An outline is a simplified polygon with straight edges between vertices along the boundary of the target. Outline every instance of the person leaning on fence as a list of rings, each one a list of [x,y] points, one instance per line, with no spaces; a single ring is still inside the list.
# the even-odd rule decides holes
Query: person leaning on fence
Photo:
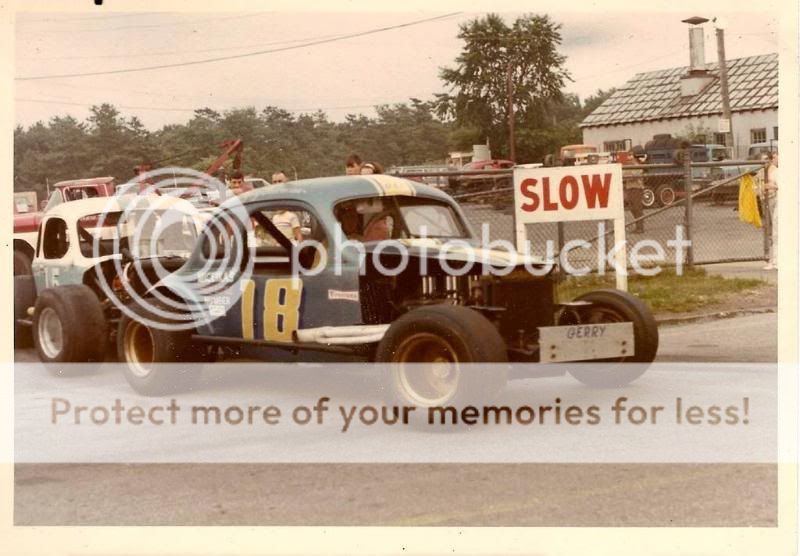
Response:
[[[638,220],[632,233],[644,233],[644,225],[643,220],[639,220],[644,216],[643,198],[644,186],[643,169],[623,168],[623,177],[624,193],[628,203],[629,208],[635,220]],[[647,155],[642,151],[634,149],[634,159],[625,164],[644,164]]]
[[[777,262],[778,228],[777,206],[778,184],[777,180],[778,166],[778,154],[774,152],[770,152],[768,156],[768,163],[765,172],[766,176],[763,195],[766,212],[768,216],[770,239],[769,259],[768,264],[763,268],[766,270],[773,270],[778,268]]]

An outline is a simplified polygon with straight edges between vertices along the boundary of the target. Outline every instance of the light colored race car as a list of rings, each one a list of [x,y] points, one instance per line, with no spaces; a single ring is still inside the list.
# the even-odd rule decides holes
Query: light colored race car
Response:
[[[107,292],[120,296],[122,304],[130,291],[147,291],[147,275],[156,283],[154,268],[176,269],[182,266],[194,246],[200,229],[209,216],[201,213],[187,201],[167,196],[151,195],[126,195],[78,200],[56,205],[45,212],[38,230],[37,247],[31,264],[32,276],[15,276],[14,306],[15,342],[16,347],[27,347],[32,341],[43,363],[104,361],[111,332],[115,331],[120,311]],[[171,215],[169,226],[159,230],[158,241],[143,241],[148,238],[137,236],[138,244],[131,243],[133,230],[145,220],[157,228],[167,214]],[[132,270],[128,276],[117,273],[117,268]],[[126,280],[131,290],[121,287]]]
[[[132,310],[143,318],[121,317],[117,335],[120,360],[127,363],[126,378],[136,391],[152,396],[190,387],[197,378],[195,366],[179,375],[159,363],[197,361],[197,346],[214,346],[239,357],[270,362],[315,362],[356,361],[381,363],[385,391],[394,403],[426,406],[457,403],[475,395],[499,390],[508,378],[504,365],[492,366],[493,372],[465,372],[468,363],[597,361],[640,364],[618,366],[610,371],[570,370],[575,377],[588,384],[622,385],[640,376],[656,355],[659,334],[652,313],[638,298],[618,290],[592,291],[568,302],[556,300],[556,273],[541,259],[523,258],[501,276],[487,270],[509,264],[509,252],[483,250],[459,207],[448,194],[420,183],[384,175],[308,179],[261,189],[238,196],[247,214],[240,228],[221,225],[230,209],[225,203],[216,211],[188,261],[171,275],[179,283],[221,280],[237,286],[240,297],[214,300],[161,283],[154,289],[183,303],[185,311],[200,314],[208,308],[212,318],[203,319],[193,330],[173,330],[145,323],[154,300]],[[305,245],[283,229],[284,223],[306,221]],[[533,371],[542,377],[566,373],[564,366],[535,365]],[[241,266],[227,267],[221,263],[235,250],[241,250]],[[351,244],[335,253],[336,235],[344,234]],[[402,271],[387,272],[406,261]]]

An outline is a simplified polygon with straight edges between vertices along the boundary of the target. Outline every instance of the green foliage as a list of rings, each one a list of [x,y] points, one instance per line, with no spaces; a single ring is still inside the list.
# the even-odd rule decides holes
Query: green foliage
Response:
[[[241,138],[244,144],[242,169],[245,173],[269,179],[275,170],[284,170],[288,176],[302,178],[342,174],[345,157],[355,151],[365,160],[377,161],[387,168],[394,165],[442,162],[446,159],[452,126],[436,118],[433,102],[410,99],[410,103],[376,106],[377,117],[349,115],[343,123],[332,123],[323,112],[296,115],[276,107],[267,107],[258,112],[254,107],[237,108],[221,113],[208,108],[196,110],[191,120],[184,124],[166,126],[154,132],[147,131],[136,117],[126,118],[111,104],[93,106],[86,121],[81,123],[71,117],[55,117],[46,124],[39,122],[26,129],[18,126],[14,131],[14,156],[15,190],[38,190],[44,199],[46,180],[51,184],[61,180],[112,175],[122,182],[132,177],[134,166],[144,162],[154,163],[157,167],[172,165],[204,170],[222,153],[221,143],[226,139]],[[230,172],[231,160],[224,167]]]
[[[519,18],[509,27],[498,14],[490,14],[461,25],[458,37],[464,40],[464,45],[454,68],[441,68],[440,77],[449,89],[448,93],[437,95],[437,109],[440,116],[453,118],[459,126],[478,128],[488,139],[494,156],[508,156],[509,84],[514,108],[515,127],[522,132],[524,138],[518,145],[518,161],[541,159],[548,151],[549,143],[536,135],[539,131],[562,124],[553,124],[553,113],[567,101],[561,91],[570,76],[563,66],[566,58],[556,50],[561,43],[560,26],[547,16],[527,15]]]
[[[704,269],[695,266],[694,270],[685,269],[679,276],[674,269],[666,268],[654,276],[630,275],[628,282],[629,291],[641,299],[656,313],[676,313],[696,311],[722,303],[738,296],[743,292],[768,286],[764,281],[745,278],[727,278],[714,274],[707,274]],[[589,291],[602,288],[614,288],[614,275],[588,275],[581,277],[569,277],[558,286],[558,295],[560,300],[570,300]],[[746,305],[746,298],[742,298],[742,304]]]
[[[614,92],[599,90],[582,104],[576,95],[561,93],[569,75],[564,66],[565,58],[557,51],[561,43],[560,26],[546,16],[526,15],[507,25],[499,15],[492,14],[461,25],[459,36],[465,43],[454,68],[443,68],[440,75],[450,92],[436,95],[433,102],[412,98],[406,103],[376,106],[376,117],[350,114],[344,122],[334,123],[321,111],[296,115],[277,107],[245,107],[219,112],[206,107],[195,111],[190,121],[149,132],[136,117],[125,117],[111,104],[94,105],[84,123],[69,116],[52,118],[48,123],[39,122],[26,129],[14,129],[14,189],[20,191],[37,189],[43,199],[46,182],[111,175],[121,182],[132,177],[134,166],[148,161],[158,167],[172,165],[204,170],[222,153],[222,141],[241,137],[244,143],[243,172],[268,179],[274,171],[283,170],[291,179],[341,174],[345,158],[355,151],[366,161],[377,161],[385,167],[445,162],[449,150],[469,151],[474,144],[489,143],[494,158],[508,156],[508,69],[511,73],[515,117],[517,162],[539,162],[565,144],[581,143],[580,121]],[[231,160],[223,167],[230,173]]]
[[[692,144],[704,144],[713,142],[714,135],[711,129],[707,126],[700,124],[696,125],[689,123],[676,138],[680,140],[685,140]]]

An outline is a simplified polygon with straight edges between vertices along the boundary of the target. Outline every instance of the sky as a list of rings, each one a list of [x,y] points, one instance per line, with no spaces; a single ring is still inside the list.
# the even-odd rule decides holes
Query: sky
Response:
[[[17,13],[15,29],[15,93],[16,123],[25,126],[67,113],[83,121],[91,104],[114,103],[125,116],[137,116],[148,129],[189,121],[195,108],[209,107],[220,111],[236,107],[273,105],[295,112],[325,111],[332,120],[342,121],[348,113],[374,114],[373,105],[407,101],[411,97],[425,100],[446,89],[439,78],[440,67],[453,65],[463,43],[456,37],[459,25],[484,13],[443,10],[383,13],[265,12],[190,13],[123,12]],[[567,57],[566,67],[574,79],[564,91],[578,94],[581,99],[601,89],[617,87],[639,72],[689,65],[688,26],[680,21],[691,16],[718,17],[725,29],[727,59],[779,51],[777,11],[706,13],[696,8],[686,12],[564,12],[540,10],[562,25],[561,53]],[[32,79],[25,78],[115,70],[191,62],[258,51],[285,48],[437,17],[441,19],[312,46],[242,58],[163,69],[97,76]],[[707,22],[705,36],[706,62],[717,61],[713,24]],[[499,11],[509,24],[522,13]]]

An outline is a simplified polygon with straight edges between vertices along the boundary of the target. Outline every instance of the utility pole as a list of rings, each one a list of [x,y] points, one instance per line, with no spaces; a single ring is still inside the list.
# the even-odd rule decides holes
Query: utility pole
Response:
[[[510,55],[507,64],[507,83],[508,105],[509,144],[509,157],[512,162],[516,162],[515,157],[515,140],[514,119],[513,91],[512,66]]]
[[[731,114],[727,74],[727,68],[725,55],[724,36],[724,29],[716,26],[717,51],[719,71],[720,89],[722,104],[723,119],[727,122],[726,127],[727,131],[724,132],[725,146],[732,147],[732,135]],[[734,152],[734,159],[736,157]]]

